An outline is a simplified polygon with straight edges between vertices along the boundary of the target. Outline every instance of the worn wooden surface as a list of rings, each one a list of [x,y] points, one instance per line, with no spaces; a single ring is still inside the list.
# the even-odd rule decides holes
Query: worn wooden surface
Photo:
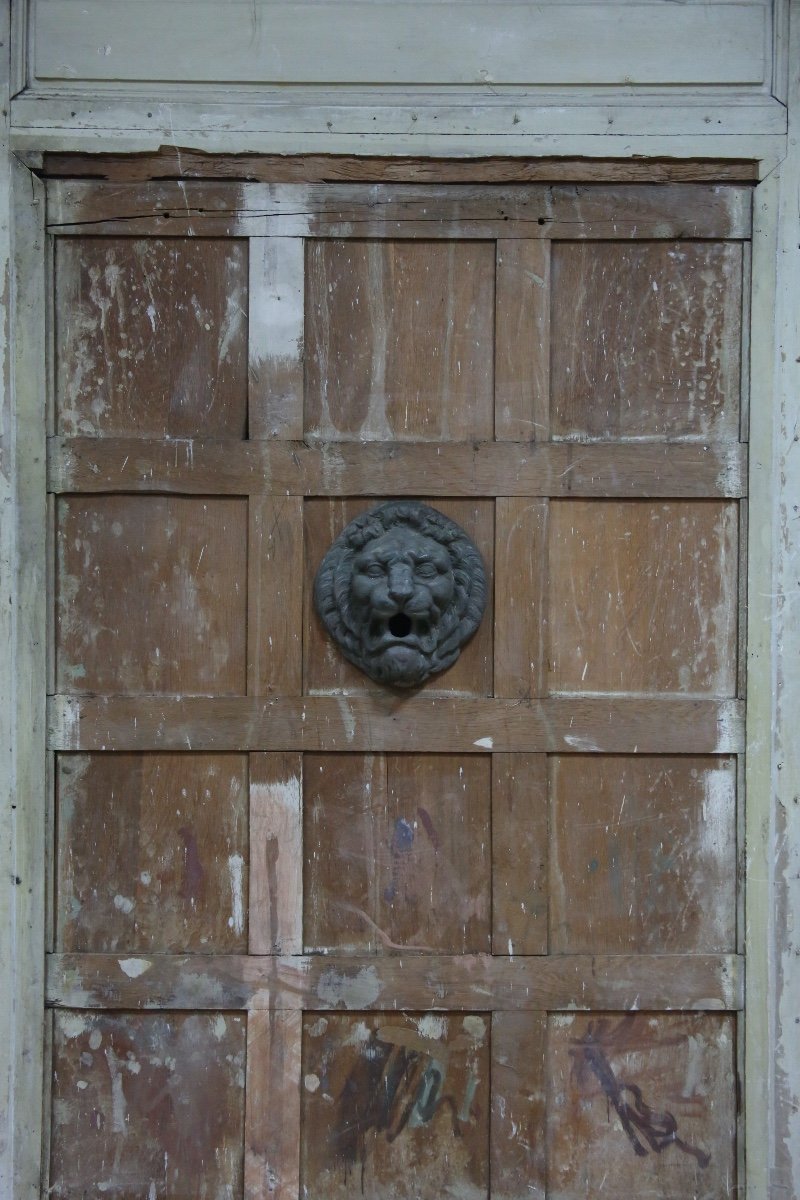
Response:
[[[490,439],[493,432],[494,246],[486,242],[392,242],[325,240],[309,243],[307,264],[305,432],[314,437],[391,441]]]
[[[735,1160],[736,1096],[731,1083],[734,1067],[735,1020],[729,1015],[673,1015],[645,1014],[557,1015],[549,1019],[547,1042],[548,1109],[548,1195],[566,1200],[593,1195],[655,1195],[661,1200],[682,1200],[692,1195],[724,1200],[737,1192]]]
[[[242,953],[247,947],[248,844],[247,763],[245,755],[95,755],[60,755],[57,761],[57,841],[56,944],[62,950]]]
[[[741,327],[742,247],[731,243],[644,243],[629,245],[560,243],[554,246],[552,268],[552,320],[560,335],[553,342],[551,420],[555,437],[620,439],[657,437],[738,440]]]
[[[304,1018],[301,1159],[302,1195],[311,1200],[349,1200],[366,1194],[378,1200],[430,1200],[447,1194],[474,1200],[489,1195],[490,1013],[443,1014],[401,1013],[306,1014]]]
[[[747,448],[737,443],[556,443],[513,445],[498,442],[382,444],[287,441],[222,443],[201,438],[176,441],[81,438],[51,438],[49,445],[49,485],[54,492],[152,491],[203,494],[323,496],[327,495],[498,496],[527,498],[567,496],[628,497],[741,497],[747,492]],[[445,476],[440,472],[446,448],[448,468]]]
[[[380,238],[455,240],[526,238],[597,240],[704,238],[747,238],[751,231],[750,188],[735,185],[665,184],[659,187],[589,184],[578,187],[565,185],[435,186],[392,184],[366,186],[343,184],[275,185],[186,182],[129,185],[78,181],[53,181],[48,190],[48,227],[54,234],[113,235],[123,229],[128,236],[190,236],[202,226],[204,237],[270,236],[349,239]]]
[[[53,1047],[53,1103],[49,1194],[63,1200],[94,1194],[125,1200],[132,1196],[195,1196],[200,1200],[213,1200],[222,1195],[241,1196],[243,1172],[244,1088],[246,1021],[242,1015],[227,1013],[93,1013],[66,1011],[56,1014]]]
[[[47,998],[63,1020],[135,1022],[185,1020],[246,1020],[246,1099],[221,1089],[240,1157],[215,1159],[232,1196],[391,1196],[577,1200],[614,1178],[616,1191],[671,1200],[702,1186],[716,1200],[735,1179],[735,1021],[743,993],[735,881],[741,846],[736,760],[744,741],[739,659],[740,539],[747,453],[739,442],[743,253],[750,222],[748,189],[704,184],[282,185],[221,182],[56,184],[49,219],[87,318],[62,354],[64,377],[95,424],[59,424],[48,458],[57,536],[55,693],[50,702],[50,747],[59,753],[56,927]],[[382,497],[424,495],[468,530],[484,556],[491,593],[483,623],[455,666],[413,695],[381,690],[343,660],[314,617],[310,592],[321,557],[347,522]],[[179,298],[199,259],[200,237],[217,265],[204,283],[208,345],[220,352],[232,295],[236,369],[207,429],[202,406],[222,394],[197,383],[191,428],[168,423],[190,335],[178,314],[160,327],[144,403],[93,411],[97,382],[80,367],[146,338],[152,320],[126,298],[144,280]],[[63,1195],[92,1163],[56,1131],[53,1160]],[[159,1144],[131,1110],[130,1179],[144,1178]],[[87,290],[112,253],[129,274]],[[195,1072],[184,1085],[186,1104],[206,1104]],[[155,1181],[156,1195],[180,1195],[180,1176]],[[227,1146],[228,1133],[205,1131],[211,1150]],[[85,1153],[107,1155],[106,1130]]]
[[[119,238],[109,240],[63,239],[57,243],[55,271],[55,344],[57,429],[67,435],[192,437],[201,429],[207,437],[244,437],[247,411],[247,258],[244,243],[230,240],[164,240]]]
[[[565,180],[570,182],[613,181],[623,183],[753,181],[758,178],[756,163],[701,159],[693,161],[648,158],[647,162],[625,159],[594,161],[587,159],[542,158],[532,159],[494,157],[465,159],[451,158],[377,157],[321,154],[296,156],[284,155],[231,154],[222,157],[187,148],[164,146],[155,154],[95,154],[47,152],[43,157],[43,171],[48,178],[94,178],[128,183],[175,178],[236,179],[279,183],[288,182],[385,181],[408,182],[528,182]]]
[[[388,752],[487,754],[492,752],[687,753],[740,753],[744,744],[744,706],[740,701],[681,697],[610,698],[560,697],[530,701],[441,696],[399,700],[394,696],[333,695],[265,700],[255,698],[100,697],[57,695],[49,703],[49,738],[53,750],[285,750],[371,752],[377,744]]]
[[[462,955],[389,955],[315,954],[302,957],[211,955],[121,955],[83,954],[49,956],[47,998],[53,1007],[215,1009],[304,1009],[481,1011],[490,997],[493,1011],[533,1010],[556,1011],[568,1009],[622,1011],[628,1009],[690,1011],[738,1010],[742,1007],[743,963],[737,955],[560,955],[536,956]]]
[[[79,692],[164,692],[242,694],[246,691],[247,533],[246,503],[241,499],[115,496],[61,499],[57,510],[56,635],[56,680],[58,689]]]
[[[306,951],[411,952],[458,954],[485,952],[489,949],[491,889],[486,867],[491,845],[491,767],[487,759],[446,755],[306,755],[304,782],[304,906]]]

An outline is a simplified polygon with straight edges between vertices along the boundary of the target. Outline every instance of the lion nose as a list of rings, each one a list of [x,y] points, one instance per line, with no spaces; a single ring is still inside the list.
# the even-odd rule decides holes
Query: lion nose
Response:
[[[391,599],[397,603],[402,603],[410,598],[413,594],[413,582],[408,568],[395,566],[390,569],[388,585],[388,589]]]

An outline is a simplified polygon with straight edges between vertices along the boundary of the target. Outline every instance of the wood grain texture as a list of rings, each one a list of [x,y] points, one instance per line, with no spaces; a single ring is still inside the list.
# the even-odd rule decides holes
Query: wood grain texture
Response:
[[[304,600],[304,694],[314,696],[327,693],[366,694],[387,698],[387,689],[349,663],[325,630],[313,607],[313,583],[321,561],[333,542],[352,519],[380,503],[378,496],[371,501],[353,500],[308,500],[304,507],[304,551],[305,555]],[[435,507],[459,525],[475,543],[483,559],[488,585],[487,603],[481,623],[474,636],[463,646],[457,662],[444,673],[430,678],[415,692],[423,694],[491,695],[493,683],[492,643],[493,605],[494,512],[492,502],[485,500],[439,499]]]
[[[734,1065],[735,1021],[730,1016],[710,1014],[675,1015],[646,1013],[617,1016],[551,1015],[548,1024],[548,1193],[563,1200],[600,1194],[656,1196],[660,1200],[682,1200],[692,1195],[724,1200],[736,1194],[736,1094]]]
[[[249,363],[248,428],[250,439],[303,437],[304,359],[304,247],[302,239],[280,238],[250,238],[249,243],[248,359]]]
[[[302,1038],[302,1013],[298,1011],[257,1011],[248,1014],[244,1180],[244,1200],[298,1200],[300,1185],[300,1145]]]
[[[489,1151],[490,1014],[391,1013],[305,1014],[303,1035],[302,1146],[302,1195],[310,1200],[353,1200],[365,1194],[372,1200],[439,1200],[441,1196],[489,1197]]]
[[[247,616],[248,695],[300,694],[302,685],[303,597],[303,540],[302,501],[296,497],[250,497],[248,504],[248,563]]]
[[[49,699],[49,748],[56,750],[269,750],[483,754],[492,752],[603,753],[740,753],[744,746],[744,704],[734,700],[671,697],[619,698],[554,697],[540,702],[452,697],[401,699],[393,695],[259,699],[248,698],[59,696]]]
[[[449,954],[486,952],[489,948],[491,887],[487,866],[491,842],[490,811],[491,767],[487,759],[449,755],[312,755],[305,756],[304,829],[304,939],[307,952],[390,953],[411,952]]]
[[[548,572],[548,500],[526,498],[497,498],[495,509],[495,573],[494,686],[495,696],[529,698],[543,695],[546,689],[546,655],[549,608],[547,594]]]
[[[493,433],[492,386],[494,351],[494,248],[479,242],[430,242],[319,241],[308,243],[306,317],[306,434],[327,439],[400,440],[491,438]]]
[[[544,955],[548,953],[548,909],[550,892],[548,872],[549,840],[549,812],[547,756],[527,754],[498,754],[492,756],[492,951],[496,954]]]
[[[60,499],[57,516],[57,570],[56,687],[66,691],[244,693],[246,686],[246,603],[247,517],[245,500],[122,496]]]
[[[495,437],[516,441],[547,441],[550,429],[550,315],[551,305],[550,282],[551,243],[544,241],[502,240],[497,241],[496,263],[495,360]]]
[[[401,955],[315,955],[287,958],[247,956],[152,956],[128,958],[99,954],[52,955],[48,959],[47,1002],[52,1007],[216,1009],[305,1009],[483,1011],[490,996],[493,1010],[631,1009],[710,1010],[741,1009],[743,976],[741,959],[733,955],[581,955],[534,957]]]
[[[60,240],[56,248],[55,285],[55,377],[57,430],[66,434],[190,437],[195,436],[243,438],[246,430],[248,269],[245,244],[232,240],[132,238],[97,239],[84,236]]]
[[[238,953],[247,949],[248,868],[247,765],[245,755],[95,754],[57,757],[57,836],[56,945],[64,951]]]
[[[751,232],[750,188],[744,186],[674,183],[654,188],[643,185],[506,184],[481,186],[393,184],[283,184],[182,182],[178,183],[124,184],[83,181],[53,181],[48,190],[48,229],[55,234],[120,234],[122,221],[128,236],[186,236],[202,225],[204,236],[230,237],[269,236],[350,239],[379,238],[466,239],[529,238],[595,240],[702,238],[747,238]]]
[[[581,501],[552,501],[549,514],[549,692],[694,693],[735,695],[737,670],[738,530],[737,505],[711,501],[670,503]]]
[[[589,761],[577,755],[550,759],[552,800],[550,878],[550,945],[554,953],[658,951],[671,953],[722,952],[736,948],[736,774],[734,758],[598,757]]]
[[[46,152],[43,156],[43,172],[47,178],[97,178],[123,183],[180,178],[227,179],[276,183],[357,181],[378,182],[537,182],[542,181],[642,183],[684,182],[742,182],[758,180],[756,164],[750,161],[649,159],[645,162],[628,159],[503,158],[495,157],[460,159],[335,155],[274,155],[236,154],[219,156],[192,149],[164,146],[154,153],[96,155],[76,152]]]
[[[132,1196],[192,1196],[202,1200],[213,1200],[222,1195],[241,1195],[243,1174],[245,1017],[230,1013],[95,1013],[67,1011],[56,1014],[53,1053],[53,1096],[50,1195],[65,1200],[92,1194],[127,1200]]]
[[[303,765],[301,755],[289,753],[249,755],[250,817],[250,867],[249,954],[293,954],[302,951],[302,889],[303,885],[302,794]]]
[[[679,242],[629,245],[560,244],[554,247],[552,267],[552,321],[559,334],[553,342],[551,418],[554,437],[652,438],[656,437],[739,440],[742,260],[742,247],[733,243]]]
[[[544,1200],[547,1194],[546,1103],[547,1092],[546,1057],[547,1015],[535,1012],[493,1012],[491,1021],[491,1200]]]
[[[747,493],[747,448],[737,443],[603,443],[509,444],[485,442],[330,443],[308,445],[304,442],[234,443],[193,439],[179,444],[155,440],[56,438],[49,443],[49,487],[56,492],[154,491],[193,494],[352,496],[367,495],[553,497],[563,496],[632,497],[740,497]]]

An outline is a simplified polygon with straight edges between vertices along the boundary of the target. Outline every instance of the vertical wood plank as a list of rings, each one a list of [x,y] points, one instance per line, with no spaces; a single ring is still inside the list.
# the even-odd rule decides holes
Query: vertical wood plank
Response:
[[[302,952],[302,755],[294,753],[258,753],[250,755],[250,868],[249,954],[296,954]]]
[[[300,1185],[300,1088],[303,1013],[299,1011],[262,1011],[250,1012],[248,1017],[247,1042],[244,1200],[298,1200]]]
[[[492,762],[492,951],[496,954],[546,954],[548,950],[548,779],[546,754],[493,754]]]
[[[250,300],[248,357],[249,367],[249,439],[279,438],[300,440],[303,435],[304,383],[303,349],[304,333],[304,242],[302,238],[250,238],[249,279]]]
[[[544,1200],[546,1193],[546,1085],[545,1068],[547,1017],[543,1012],[497,1012],[492,1013],[491,1046],[491,1200]]]
[[[496,258],[495,435],[498,440],[543,441],[549,439],[550,311],[550,243],[546,240],[507,240],[498,240]]]
[[[303,502],[301,497],[251,497],[249,501],[248,593],[248,695],[300,694],[302,679],[303,545]]]
[[[544,656],[547,623],[546,600],[548,511],[550,502],[546,499],[498,498],[496,504],[495,539],[495,696],[510,698],[529,698],[543,695],[545,688]]]

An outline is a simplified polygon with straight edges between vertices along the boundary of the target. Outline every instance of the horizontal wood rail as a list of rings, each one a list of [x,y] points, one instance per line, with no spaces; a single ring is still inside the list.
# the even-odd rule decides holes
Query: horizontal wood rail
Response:
[[[510,238],[581,239],[746,239],[751,233],[751,190],[748,186],[666,182],[657,189],[645,185],[567,184],[430,185],[400,184],[270,184],[197,181],[131,184],[86,181],[54,181],[48,192],[48,229],[53,234],[262,237],[506,239]]]
[[[560,753],[738,753],[744,750],[744,703],[733,699],[666,697],[590,697],[575,695],[532,700],[455,697],[405,697],[389,692],[372,696],[343,695],[300,697],[179,697],[170,695],[106,696],[54,695],[49,702],[49,747],[58,751],[241,751],[264,750],[444,753],[537,752]]]
[[[48,457],[49,489],[55,493],[160,492],[187,494],[335,496],[344,495],[595,497],[624,498],[743,497],[747,490],[747,447],[737,442],[526,443],[506,441],[465,443],[391,442],[218,441],[187,439],[51,437]]]
[[[314,955],[287,957],[250,956],[77,954],[49,955],[46,998],[50,1007],[142,1009],[351,1009],[494,1010],[571,1009],[736,1010],[742,1007],[742,971],[738,955],[595,955],[515,957],[480,955],[454,956],[403,955],[358,957],[339,955]]]

